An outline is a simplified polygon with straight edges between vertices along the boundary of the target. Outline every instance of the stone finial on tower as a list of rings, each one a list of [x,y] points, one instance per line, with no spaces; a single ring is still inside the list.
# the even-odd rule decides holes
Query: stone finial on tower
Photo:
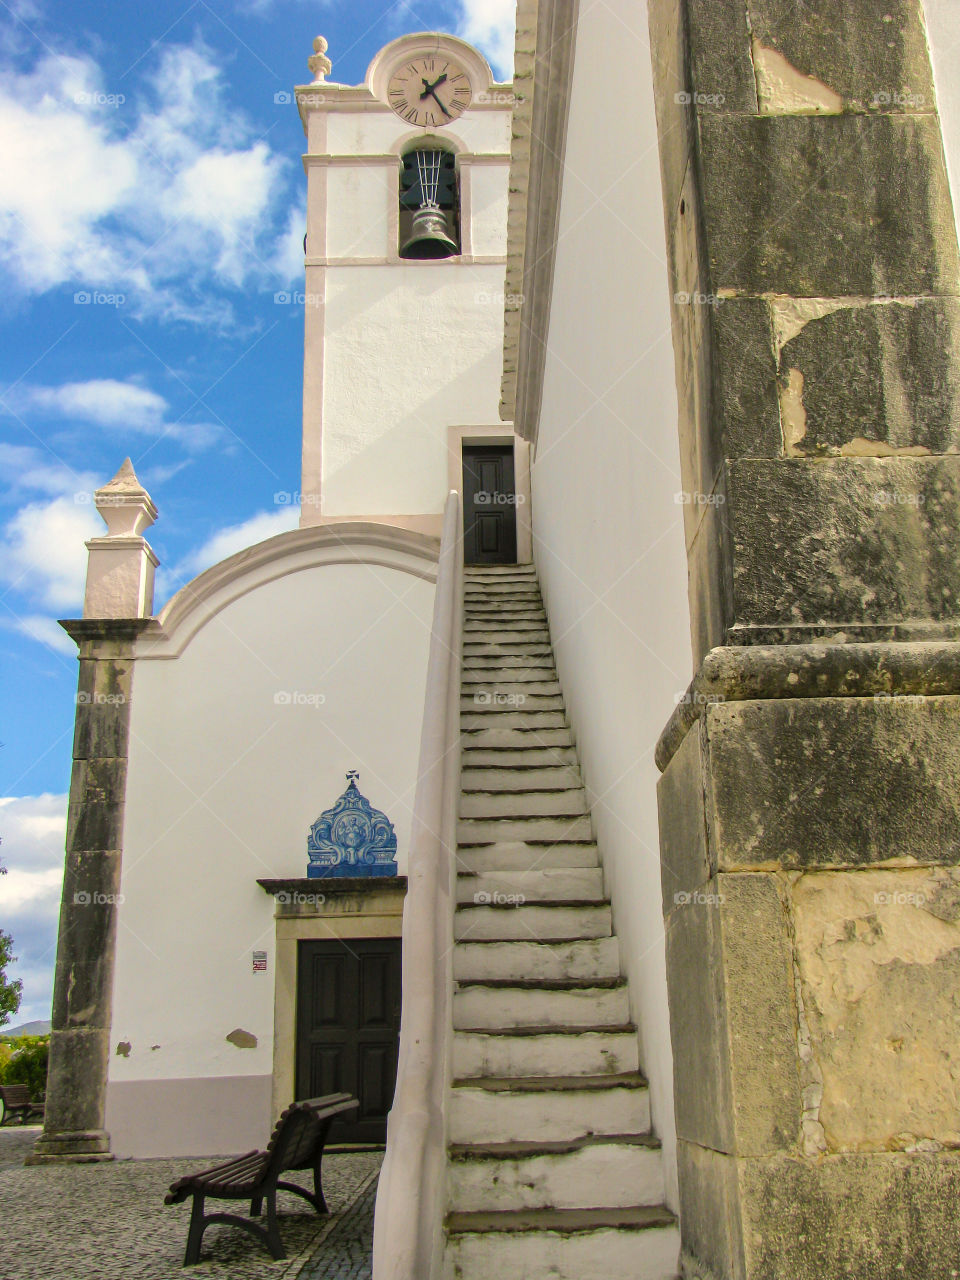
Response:
[[[324,37],[318,35],[313,42],[314,54],[308,58],[308,67],[314,75],[314,83],[323,83],[327,74],[332,70],[332,61],[325,55],[329,44]]]
[[[141,534],[157,520],[157,508],[136,477],[131,461],[128,457],[113,478],[94,493],[94,502],[107,527],[107,535],[89,540],[86,544],[89,554],[83,617],[106,618],[149,617],[152,613],[154,571],[159,561]]]

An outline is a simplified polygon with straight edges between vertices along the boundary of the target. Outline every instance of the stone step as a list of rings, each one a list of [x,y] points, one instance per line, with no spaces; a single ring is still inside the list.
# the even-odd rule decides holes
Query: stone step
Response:
[[[475,653],[463,655],[462,669],[465,674],[475,675],[479,678],[482,674],[497,669],[508,670],[549,670],[554,673],[550,678],[556,678],[553,656],[550,652],[530,653]]]
[[[536,566],[532,562],[520,562],[505,564],[481,564],[464,566],[464,572],[466,577],[506,575],[527,573],[536,576]]]
[[[478,905],[495,903],[506,898],[520,899],[526,903],[555,902],[603,902],[605,898],[602,869],[598,866],[587,868],[562,868],[542,865],[528,869],[489,871],[476,874],[462,872],[458,875],[457,902]]]
[[[548,768],[559,766],[571,766],[579,772],[576,754],[572,747],[539,747],[535,745],[513,749],[506,747],[488,749],[472,746],[465,741],[462,745],[462,763],[464,769],[479,768],[488,768],[508,770],[517,767],[521,769]]]
[[[465,575],[464,584],[464,591],[475,590],[488,585],[497,586],[512,583],[522,586],[533,587],[539,590],[539,581],[535,572],[529,572],[523,570],[504,573],[499,575],[489,574],[471,574]]]
[[[615,935],[595,939],[545,943],[528,940],[475,942],[469,941],[455,943],[453,958],[454,977],[458,981],[562,980],[615,979],[620,976],[619,945]]]
[[[454,915],[454,937],[456,941],[525,940],[549,942],[612,936],[612,916],[609,903],[582,906],[537,904],[533,905],[458,905]]]
[[[511,630],[520,629],[520,623],[525,627],[529,624],[548,631],[547,616],[542,609],[506,608],[478,608],[467,609],[464,614],[464,623],[479,624],[475,629],[487,629],[491,630],[506,629]]]
[[[460,804],[460,817],[486,819],[486,818],[525,819],[537,816],[555,817],[586,814],[589,810],[583,787],[575,789],[564,789],[552,791],[534,790],[524,792],[512,791],[496,792],[490,791],[462,792]]]
[[[531,635],[547,636],[548,632],[545,619],[505,619],[501,622],[498,615],[490,619],[484,618],[476,620],[469,618],[464,618],[464,638],[473,637],[478,633],[517,633],[529,642]],[[475,637],[472,642],[477,643]]]
[[[453,994],[453,1025],[456,1030],[503,1030],[537,1028],[614,1027],[626,1025],[630,1017],[626,986],[556,988],[532,986],[491,986],[478,984],[463,986]]]
[[[549,640],[536,639],[520,641],[515,639],[513,643],[505,645],[498,640],[492,641],[481,638],[472,640],[464,638],[462,654],[464,662],[471,658],[490,659],[501,661],[513,660],[520,662],[530,657],[540,657],[548,659],[553,663],[553,651]]]
[[[461,673],[461,692],[472,691],[473,687],[491,684],[495,686],[511,683],[522,685],[543,683],[558,684],[554,665],[535,665],[528,663],[511,667],[501,664],[496,665],[488,665],[481,668],[463,666]]]
[[[461,671],[460,690],[462,694],[472,693],[478,687],[492,686],[495,690],[501,685],[558,685],[556,668],[551,663],[549,667],[536,667],[528,662],[515,667],[502,667],[503,659],[495,659],[495,666],[469,668],[463,667]]]
[[[570,749],[574,745],[569,727],[542,729],[530,729],[507,726],[488,720],[484,721],[461,737],[461,749],[465,751],[478,748],[499,750],[563,748]]]
[[[463,639],[463,654],[476,653],[477,649],[467,649],[467,645],[499,646],[500,651],[518,654],[526,652],[526,646],[536,646],[539,654],[549,649],[551,643],[548,631],[541,624],[519,624],[512,626],[506,623],[502,625],[481,623],[483,624],[466,624]]]
[[[650,1100],[646,1082],[638,1071],[612,1075],[569,1077],[498,1077],[457,1080],[450,1096],[449,1141],[454,1144],[501,1144],[509,1142],[570,1142],[592,1136],[650,1134]]]
[[[473,844],[486,842],[497,843],[508,841],[548,840],[562,842],[593,839],[590,818],[585,814],[565,816],[547,816],[488,818],[475,818],[463,817],[458,824],[457,839],[459,843]]]
[[[538,592],[525,595],[511,595],[499,594],[492,596],[483,595],[473,598],[467,597],[464,606],[464,618],[529,615],[545,620],[546,613]]]
[[[598,1139],[590,1136],[571,1143],[507,1143],[484,1146],[459,1146],[451,1149],[449,1205],[453,1212],[505,1211],[516,1209],[543,1209],[606,1208],[662,1204],[664,1189],[660,1148],[649,1139],[627,1138]]]
[[[562,707],[562,693],[559,681],[535,676],[527,679],[518,679],[512,672],[504,680],[488,677],[464,678],[461,683],[461,697],[477,698],[486,694],[491,701],[496,697],[500,699],[514,695],[527,699],[534,697],[548,697],[561,699]]]
[[[502,768],[473,768],[465,761],[461,773],[461,786],[466,793],[483,790],[496,792],[513,791],[527,792],[536,790],[553,791],[564,789],[582,789],[582,780],[578,768],[569,766],[529,767],[514,766]]]
[[[540,624],[524,624],[510,625],[506,623],[502,625],[480,623],[478,624],[466,624],[463,639],[463,645],[497,645],[503,651],[518,654],[526,651],[525,646],[536,645],[538,652],[543,652],[551,643],[548,631]],[[464,649],[464,653],[477,651]]]
[[[599,866],[599,856],[596,842],[581,841],[561,843],[503,842],[496,844],[462,845],[457,848],[457,870],[463,874],[487,874],[495,872],[525,872],[544,869],[560,870],[567,868],[594,868]]]
[[[639,1071],[637,1032],[631,1025],[620,1028],[585,1029],[579,1028],[567,1032],[552,1030],[495,1032],[459,1030],[454,1032],[453,1069],[455,1079],[486,1077],[599,1076]]]
[[[535,572],[514,572],[497,575],[491,574],[475,574],[465,575],[464,584],[464,594],[483,590],[500,591],[498,590],[524,589],[539,590],[539,582]]]
[[[547,627],[547,613],[539,596],[491,595],[467,601],[463,607],[463,618],[469,618],[473,621],[491,618],[495,621],[499,618],[534,618]]]
[[[472,710],[461,710],[461,730],[468,731],[488,728],[503,729],[524,729],[530,731],[537,731],[553,728],[559,729],[566,727],[565,715],[562,709],[540,711],[534,710],[504,708],[499,706],[488,709],[474,707]]]
[[[528,693],[518,690],[516,685],[509,686],[510,691],[488,684],[482,688],[472,691],[462,691],[460,699],[460,708],[463,713],[481,715],[521,712],[525,714],[544,712],[557,712],[562,716],[565,710],[563,698],[558,694],[532,692]]]
[[[678,1273],[680,1237],[674,1216],[665,1208],[640,1206],[632,1208],[608,1209],[531,1210],[502,1213],[450,1214],[447,1220],[447,1263],[457,1280],[489,1280],[493,1277],[521,1277],[525,1280],[676,1280]]]
[[[464,583],[464,607],[482,604],[495,604],[502,601],[520,601],[524,603],[534,602],[539,606],[543,604],[541,591],[535,579],[527,578],[519,578],[496,581]]]

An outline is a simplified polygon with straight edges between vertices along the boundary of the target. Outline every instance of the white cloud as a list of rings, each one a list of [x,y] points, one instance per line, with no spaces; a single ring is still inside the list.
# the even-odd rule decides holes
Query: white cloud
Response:
[[[69,57],[44,59],[31,75],[7,77],[0,99],[0,149],[6,160],[0,171],[0,238],[14,274],[39,292],[75,275],[103,281],[119,273],[118,249],[94,234],[95,224],[129,198],[137,185],[137,157],[128,146],[113,140],[106,125],[76,100],[100,93],[98,69],[89,61]],[[57,86],[57,97],[51,95],[50,86]]]
[[[10,1021],[16,1023],[50,1016],[65,839],[67,796],[44,794],[36,797],[11,797],[0,799],[0,835],[3,841],[3,861],[9,872],[0,877],[0,921],[13,938],[16,961],[9,970],[9,976],[23,980],[23,997],[20,1010]]]
[[[175,463],[163,465],[151,465],[141,473],[142,481],[148,489],[152,486],[158,486],[167,482],[172,479],[191,464],[191,459],[184,459]]]
[[[8,496],[14,497],[25,491],[39,492],[53,496],[63,496],[92,491],[101,481],[94,472],[74,470],[57,456],[31,446],[18,446],[0,442],[0,480],[8,486]]]
[[[480,49],[489,60],[496,76],[503,81],[509,81],[512,76],[515,34],[516,0],[460,0],[461,15],[457,29],[457,34]]]
[[[98,65],[86,57],[48,57],[27,74],[8,73],[0,87],[0,249],[8,279],[23,292],[36,293],[67,283],[122,294],[133,308],[198,323],[229,324],[230,308],[207,287],[212,283],[237,287],[251,279],[274,280],[269,260],[288,162],[257,137],[243,113],[225,103],[223,74],[203,45],[165,47],[144,87],[127,97],[105,85]]]
[[[53,617],[41,615],[29,615],[17,619],[9,624],[12,629],[58,652],[71,656],[76,656],[77,648],[76,644]],[[1,625],[9,625],[5,621]]]
[[[186,558],[181,567],[192,576],[242,550],[278,534],[297,528],[299,524],[299,507],[283,506],[276,511],[259,513],[239,524],[227,527],[214,534],[199,548]]]
[[[54,608],[76,608],[82,602],[87,560],[85,540],[103,533],[103,524],[92,505],[80,503],[68,497],[59,497],[51,501],[32,503],[20,509],[6,526],[0,546],[0,575],[8,584]]]
[[[25,389],[25,397],[29,402],[43,409],[98,425],[119,426],[133,430],[155,431],[161,428],[168,404],[162,396],[140,386],[111,379],[96,379],[80,383],[69,383],[56,387],[33,387]]]
[[[303,203],[289,211],[287,226],[275,243],[273,258],[273,263],[278,280],[285,284],[302,282],[304,278],[304,238],[307,214]]]
[[[274,512],[261,512],[239,524],[226,527],[213,534],[199,547],[185,557],[177,564],[168,568],[161,566],[157,575],[157,598],[166,600],[178,591],[199,573],[238,552],[266,539],[299,527],[299,507],[284,505]]]
[[[2,406],[24,418],[37,414],[49,418],[65,419],[67,424],[80,422],[101,427],[116,434],[135,432],[174,439],[193,452],[206,449],[222,440],[225,430],[220,424],[205,422],[172,422],[168,420],[169,403],[160,395],[136,383],[109,379],[93,379],[53,387],[22,384],[2,397]],[[104,481],[105,477],[88,486],[91,490]]]

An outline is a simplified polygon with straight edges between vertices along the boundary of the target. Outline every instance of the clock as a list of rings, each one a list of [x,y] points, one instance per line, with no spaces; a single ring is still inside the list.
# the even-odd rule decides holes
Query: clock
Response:
[[[448,124],[461,115],[469,105],[472,97],[471,83],[468,74],[455,60],[442,53],[432,52],[413,57],[398,67],[391,77],[387,91],[388,104],[395,113],[411,125],[434,128]]]

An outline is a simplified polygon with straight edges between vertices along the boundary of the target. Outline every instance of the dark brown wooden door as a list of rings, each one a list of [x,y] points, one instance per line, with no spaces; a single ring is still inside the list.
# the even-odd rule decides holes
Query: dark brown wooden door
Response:
[[[464,558],[466,564],[516,564],[517,552],[516,501],[513,449],[511,445],[498,446],[473,446],[463,445]]]
[[[298,990],[296,1099],[309,1098],[343,1090],[360,1098],[359,1112],[335,1123],[331,1142],[385,1142],[387,1113],[392,1105],[396,1076],[401,1000],[401,942],[400,938],[302,941],[298,945]]]

